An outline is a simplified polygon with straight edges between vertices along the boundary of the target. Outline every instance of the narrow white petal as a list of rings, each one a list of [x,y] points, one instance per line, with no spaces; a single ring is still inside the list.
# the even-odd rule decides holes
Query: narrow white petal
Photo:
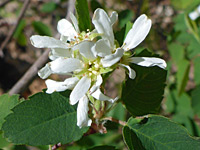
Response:
[[[103,39],[99,39],[101,40],[98,40],[92,49],[93,53],[94,51],[95,56],[105,57],[106,55],[110,55],[111,53],[111,49],[107,40]]]
[[[94,24],[95,28],[96,29],[98,33],[103,34],[102,36],[103,38],[108,40],[110,44],[111,47],[114,48],[114,36],[112,27],[110,18],[103,9],[97,8],[99,9],[96,9],[93,16],[92,23]]]
[[[73,90],[70,95],[70,104],[73,105],[75,104],[86,94],[90,87],[91,83],[91,79],[86,76],[82,77],[81,79],[77,84]]]
[[[134,63],[141,66],[149,67],[153,66],[157,66],[161,68],[165,69],[167,65],[166,63],[163,59],[152,57],[132,57],[130,60],[131,63]]]
[[[191,20],[195,20],[200,16],[199,12],[195,11],[194,11],[190,13],[189,12],[189,16]]]
[[[146,37],[150,30],[152,24],[151,20],[147,18],[147,16],[143,14],[144,15],[142,15],[137,19],[128,33],[124,41],[125,46],[124,47],[125,51],[129,50],[134,48],[142,42]]]
[[[57,25],[57,29],[60,34],[64,36],[71,37],[77,36],[77,32],[75,30],[73,26],[69,21],[65,19],[61,19],[58,23]]]
[[[90,89],[90,94],[91,94],[99,88],[100,88],[101,83],[102,85],[103,80],[100,74],[99,76],[98,74],[97,79],[95,83]]]
[[[97,58],[95,57],[93,52],[92,51],[92,47],[94,46],[94,42],[88,41],[84,41],[78,44],[73,47],[73,50],[79,49],[80,54],[86,58],[90,60],[93,60]]]
[[[74,26],[75,29],[79,34],[80,32],[78,25],[78,22],[76,18],[73,13],[70,12],[70,18]]]
[[[35,47],[40,48],[60,48],[67,49],[69,48],[69,44],[65,43],[61,41],[51,37],[45,36],[33,35],[35,36],[31,36],[30,40],[32,45]]]
[[[105,56],[102,60],[101,58],[101,62],[103,66],[104,67],[109,67],[113,65],[119,61],[123,55],[124,51],[123,49],[119,48],[118,48],[114,54],[109,55]]]
[[[118,19],[118,13],[115,11],[113,11],[110,17],[111,25],[113,25]]]
[[[56,91],[59,92],[64,91],[68,89],[72,90],[75,86],[79,80],[78,78],[74,77],[66,79],[64,82],[59,82],[52,80],[49,79],[45,81],[46,85],[47,85],[47,89],[46,93],[49,93],[50,94]]]
[[[72,53],[71,55],[71,50],[69,49],[55,48],[53,49],[51,49],[51,51],[49,55],[49,57],[51,60],[55,60],[56,58],[63,57],[71,57]]]
[[[78,69],[81,69],[83,66],[80,60],[79,59],[71,58],[63,58],[61,57],[51,62],[50,63],[50,67],[52,71],[52,73],[59,74],[67,74],[74,71]]]
[[[136,76],[136,72],[131,68],[130,67],[130,66],[122,64],[119,64],[122,66],[127,68],[129,72],[129,78],[134,79]]]
[[[39,70],[38,75],[41,77],[39,78],[45,79],[52,74],[52,71],[48,62],[43,68]]]
[[[111,98],[103,94],[100,89],[97,89],[96,91],[91,94],[95,99],[103,101],[108,101],[112,103],[114,103],[118,98],[118,97],[114,99]]]
[[[77,127],[78,125],[80,129],[81,128],[87,126],[91,126],[92,120],[88,117],[88,113],[89,109],[88,104],[89,100],[88,100],[87,96],[83,96],[79,101],[77,109]]]

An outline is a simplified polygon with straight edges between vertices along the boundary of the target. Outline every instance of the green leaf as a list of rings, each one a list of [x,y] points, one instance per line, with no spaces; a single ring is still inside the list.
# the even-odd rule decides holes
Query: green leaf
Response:
[[[11,143],[8,142],[3,138],[1,132],[0,134],[0,148],[8,147],[7,146]]]
[[[87,150],[116,150],[114,146],[98,146],[94,147]]]
[[[115,33],[115,37],[118,42],[120,46],[123,45],[124,40],[128,32],[132,27],[132,23],[131,22],[127,22],[125,26],[119,31]]]
[[[4,118],[9,114],[12,112],[11,109],[16,106],[19,102],[19,95],[14,95],[10,96],[7,94],[3,94],[5,95],[1,95],[0,98],[0,130],[4,121]]]
[[[48,36],[52,36],[51,30],[50,29],[47,25],[40,21],[33,21],[32,24],[35,31],[36,32],[40,35],[46,36],[44,35]]]
[[[189,0],[191,1],[185,0],[178,0],[180,1],[175,0],[171,0],[172,5],[177,9],[183,9],[181,10],[186,9],[189,7],[191,7],[189,6],[195,3],[195,5],[197,1],[199,4],[200,1],[198,0]]]
[[[95,0],[91,0],[90,4],[91,6],[92,12],[94,12],[97,8],[101,8],[104,9],[102,5],[97,1]]]
[[[14,33],[13,37],[17,39],[23,31],[23,29],[24,29],[26,25],[26,21],[25,20],[21,20]]]
[[[60,143],[65,144],[80,139],[84,133],[89,129],[87,128],[80,128],[76,125],[77,121],[76,116],[76,106],[69,105],[69,96],[70,92],[66,91],[65,93],[59,93],[55,92],[52,94],[38,93],[30,97],[30,100],[25,101],[13,108],[13,113],[6,117],[2,129],[6,138],[13,143],[17,144],[40,145],[47,145]]]
[[[122,99],[128,111],[134,116],[138,116],[145,115],[151,113],[157,113],[159,110],[161,102],[163,98],[163,95],[164,91],[167,72],[167,71],[156,66],[152,67],[143,67],[135,64],[131,64],[130,67],[136,71],[136,79],[130,79],[129,77],[123,86],[122,93]]]
[[[184,59],[185,55],[184,51],[184,47],[181,45],[177,43],[170,43],[172,44],[168,45],[168,48],[171,56],[173,60],[176,64],[177,66],[179,62],[180,61],[183,59]]]
[[[194,115],[194,113],[192,107],[191,98],[187,93],[183,93],[180,95],[179,95],[177,90],[175,89],[171,90],[170,89],[168,96],[167,94],[166,104],[166,108],[167,112],[173,113],[185,116],[192,118]]]
[[[189,135],[187,130],[182,126],[164,117],[160,116],[153,115],[149,115],[149,117],[142,120],[140,119],[130,118],[127,124],[123,129],[123,136],[126,143],[130,150],[199,150],[200,148],[200,139],[198,138],[192,137]]]
[[[200,85],[198,85],[192,92],[192,107],[196,115],[197,114],[200,118],[200,108],[199,110],[200,106]]]
[[[121,28],[125,26],[129,21],[133,19],[134,14],[133,11],[127,9],[125,10],[124,10],[119,13],[119,18],[118,16],[119,20],[119,27]]]
[[[118,103],[115,107],[115,108],[111,110],[111,111],[106,114],[106,116],[111,116],[116,119],[120,120],[125,121],[126,116],[125,118],[126,112],[124,111],[126,111],[124,107],[123,107],[121,103]]]
[[[194,61],[194,80],[196,84],[196,85],[200,84],[200,71],[199,67],[200,61],[200,57],[197,57]]]
[[[20,46],[26,46],[27,44],[27,39],[24,33],[22,33],[18,36],[17,41]]]
[[[76,8],[76,13],[78,21],[78,24],[80,31],[87,31],[88,28],[91,32],[91,25],[89,11],[87,0],[76,0],[75,6]]]
[[[41,10],[41,12],[47,13],[51,13],[52,12],[56,9],[57,5],[55,2],[50,2],[43,4]]]
[[[178,68],[176,76],[177,80],[177,87],[179,95],[184,92],[187,82],[189,77],[188,78],[189,74],[190,65],[189,61],[188,61],[185,59],[184,59],[178,62]]]

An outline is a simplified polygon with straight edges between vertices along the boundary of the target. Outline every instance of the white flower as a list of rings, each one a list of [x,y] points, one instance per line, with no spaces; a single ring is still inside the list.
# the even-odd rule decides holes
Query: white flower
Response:
[[[197,9],[189,13],[189,16],[191,20],[196,20],[200,15],[200,5],[196,8]]]
[[[102,9],[97,9],[95,12],[93,19],[93,24],[94,24],[97,31],[99,33],[103,34],[102,36],[103,40],[101,41],[99,40],[96,45],[96,51],[97,55],[101,56],[105,56],[101,60],[103,67],[110,67],[115,64],[118,63],[123,56],[125,52],[136,47],[137,46],[143,41],[149,32],[151,27],[151,20],[147,18],[147,16],[143,14],[138,18],[137,19],[128,33],[124,41],[124,43],[121,47],[116,49],[114,46],[114,38],[111,20],[111,18],[107,16],[106,12]],[[134,63],[138,65],[145,66],[145,67],[158,66],[162,68],[166,68],[166,62],[163,60],[159,58],[149,57],[133,57],[128,59],[130,63]],[[135,71],[128,66],[127,64],[123,64],[123,62],[118,64],[128,69],[129,73],[129,78],[134,79],[136,75]],[[107,55],[103,55],[100,53],[98,53],[98,50],[104,46],[104,50],[107,51]],[[108,54],[111,52],[110,56]],[[117,16],[116,13],[115,16]]]
[[[105,57],[108,55],[112,54],[110,47],[110,44],[106,45],[100,40],[96,43],[91,41],[95,36],[100,34],[91,35],[94,33],[80,33],[78,27],[76,18],[71,14],[71,18],[73,25],[65,19],[61,19],[58,23],[57,29],[61,36],[60,40],[55,39],[51,37],[43,36],[32,36],[31,39],[33,46],[40,48],[51,48],[50,58],[52,61],[46,64],[37,74],[43,79],[48,78],[51,74],[68,75],[72,75],[72,77],[67,79],[62,82],[58,82],[50,79],[46,80],[47,90],[46,92],[50,94],[56,91],[64,91],[68,89],[72,90],[70,97],[70,104],[74,105],[78,103],[77,112],[77,124],[80,128],[84,126],[90,126],[92,121],[88,117],[87,110],[88,112],[88,98],[89,94],[98,100],[113,102],[118,98],[113,99],[105,95],[101,92],[100,87],[103,81],[101,75],[102,74],[111,71],[112,69],[108,67],[103,67],[101,63],[101,58]],[[117,13],[113,13],[111,17],[113,24],[116,19],[115,14]],[[114,47],[114,38],[112,44]],[[109,48],[109,51],[106,49]],[[67,43],[66,41],[70,41]]]

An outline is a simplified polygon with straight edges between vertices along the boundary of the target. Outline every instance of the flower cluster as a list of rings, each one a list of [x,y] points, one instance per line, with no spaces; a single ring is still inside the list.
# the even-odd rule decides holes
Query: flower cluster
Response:
[[[64,18],[58,22],[57,29],[61,36],[60,41],[51,37],[34,35],[30,38],[32,45],[38,48],[50,48],[51,50],[49,57],[52,61],[46,64],[37,74],[43,79],[48,78],[51,74],[70,75],[71,77],[61,82],[56,81],[49,79],[46,80],[47,90],[46,92],[50,94],[56,91],[64,91],[68,89],[72,90],[70,97],[70,104],[73,105],[78,103],[77,112],[77,126],[82,127],[91,125],[92,121],[88,116],[89,106],[93,106],[96,112],[97,110],[94,105],[95,101],[106,101],[113,103],[119,98],[117,97],[114,99],[107,96],[102,92],[102,85],[104,81],[103,75],[113,71],[120,66],[126,68],[131,79],[136,78],[136,72],[128,65],[131,63],[147,67],[156,65],[162,68],[166,67],[165,61],[159,58],[137,57],[132,57],[131,55],[127,55],[129,50],[133,49],[143,41],[149,32],[151,27],[151,20],[147,18],[147,16],[143,14],[136,20],[126,37],[122,46],[116,46],[112,26],[117,21],[118,15],[115,11],[109,17],[103,9],[96,9],[93,16],[92,21],[95,28],[93,31],[86,31],[80,32],[76,18],[72,13],[70,17],[72,24]]]

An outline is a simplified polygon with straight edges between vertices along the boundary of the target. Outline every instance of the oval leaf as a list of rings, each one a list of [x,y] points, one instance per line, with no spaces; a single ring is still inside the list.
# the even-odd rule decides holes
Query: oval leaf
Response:
[[[11,109],[19,103],[19,95],[15,95],[9,96],[8,94],[4,94],[0,96],[0,131],[2,126],[2,125],[4,121],[4,119],[8,114],[12,113]]]
[[[164,90],[167,72],[167,71],[156,66],[152,67],[144,67],[133,64],[131,64],[131,68],[135,70],[136,72],[136,78],[133,80],[129,78],[128,78],[123,87],[122,92],[122,99],[128,111],[134,116],[139,116],[148,114],[152,113],[156,113],[159,111],[161,100],[162,102]]]
[[[2,129],[6,138],[13,143],[17,144],[40,145],[48,145],[60,143],[65,144],[80,139],[84,133],[89,129],[85,128],[80,129],[76,124],[77,123],[76,114],[76,106],[69,105],[69,96],[70,92],[68,90],[63,94],[55,92],[52,94],[38,93],[30,97],[30,100],[25,101],[13,108],[13,113],[6,117],[5,122],[3,125]]]
[[[124,139],[126,143],[130,150],[199,150],[200,148],[200,139],[198,138],[192,137],[189,135],[187,130],[182,126],[174,122],[173,122],[166,118],[161,116],[151,115],[147,118],[142,119],[138,119],[130,118],[127,124],[123,129],[123,133]]]

